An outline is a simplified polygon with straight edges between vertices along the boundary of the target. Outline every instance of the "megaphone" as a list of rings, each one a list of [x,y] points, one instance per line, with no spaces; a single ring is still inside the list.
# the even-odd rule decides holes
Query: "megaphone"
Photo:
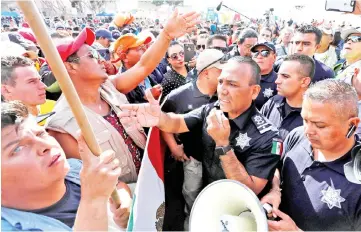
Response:
[[[226,231],[230,232],[247,231],[268,231],[267,219],[265,209],[261,204],[254,192],[246,186],[237,181],[225,179],[214,182],[205,187],[198,196],[195,201],[192,208],[189,221],[189,228],[191,232],[202,231]],[[267,212],[269,213],[272,209],[268,204]]]

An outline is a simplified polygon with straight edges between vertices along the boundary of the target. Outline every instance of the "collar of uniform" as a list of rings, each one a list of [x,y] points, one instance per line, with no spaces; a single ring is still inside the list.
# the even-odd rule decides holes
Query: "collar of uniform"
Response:
[[[236,118],[232,120],[237,126],[240,130],[250,121],[252,115],[253,116],[257,111],[254,101],[253,101],[250,107],[244,112]]]
[[[331,169],[341,174],[341,175],[345,175],[344,172],[344,164],[351,160],[351,153],[357,148],[356,144],[351,150],[341,157],[333,161],[329,162],[321,162],[322,164]],[[303,169],[301,173],[303,173],[305,169],[312,165],[312,164],[314,160],[313,150],[311,144],[307,138],[301,144],[304,149],[308,154],[310,159],[304,159],[304,163]],[[357,145],[361,145],[360,142],[356,141]],[[358,141],[357,137],[354,138]]]
[[[275,106],[279,109],[281,107],[285,104],[285,97],[279,95],[275,95],[273,98],[274,103],[275,101]]]
[[[272,68],[272,70],[269,74],[263,75],[261,77],[261,81],[269,83],[274,83],[276,79],[277,75],[277,74]]]

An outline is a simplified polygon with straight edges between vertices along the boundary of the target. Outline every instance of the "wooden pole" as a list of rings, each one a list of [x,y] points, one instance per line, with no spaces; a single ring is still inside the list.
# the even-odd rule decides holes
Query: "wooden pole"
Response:
[[[48,32],[45,24],[33,0],[16,0],[22,11],[34,34],[41,49],[45,55],[47,61],[52,69],[52,71],[62,90],[62,92],[65,96],[81,130],[85,141],[93,154],[99,156],[102,151],[97,141],[79,98],[62,60]],[[117,207],[120,205],[120,199],[115,188],[111,195],[111,196]]]

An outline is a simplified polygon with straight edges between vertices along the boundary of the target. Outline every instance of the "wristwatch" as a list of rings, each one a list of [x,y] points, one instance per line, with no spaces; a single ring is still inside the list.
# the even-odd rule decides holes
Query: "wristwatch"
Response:
[[[227,146],[217,146],[215,149],[215,153],[217,156],[221,156],[226,154],[226,153],[232,149],[233,148],[229,145]]]

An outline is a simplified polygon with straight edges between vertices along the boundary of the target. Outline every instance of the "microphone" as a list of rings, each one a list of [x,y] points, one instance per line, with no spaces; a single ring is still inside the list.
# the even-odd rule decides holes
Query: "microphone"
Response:
[[[218,6],[217,7],[216,9],[218,12],[221,8],[223,3],[222,0]]]

